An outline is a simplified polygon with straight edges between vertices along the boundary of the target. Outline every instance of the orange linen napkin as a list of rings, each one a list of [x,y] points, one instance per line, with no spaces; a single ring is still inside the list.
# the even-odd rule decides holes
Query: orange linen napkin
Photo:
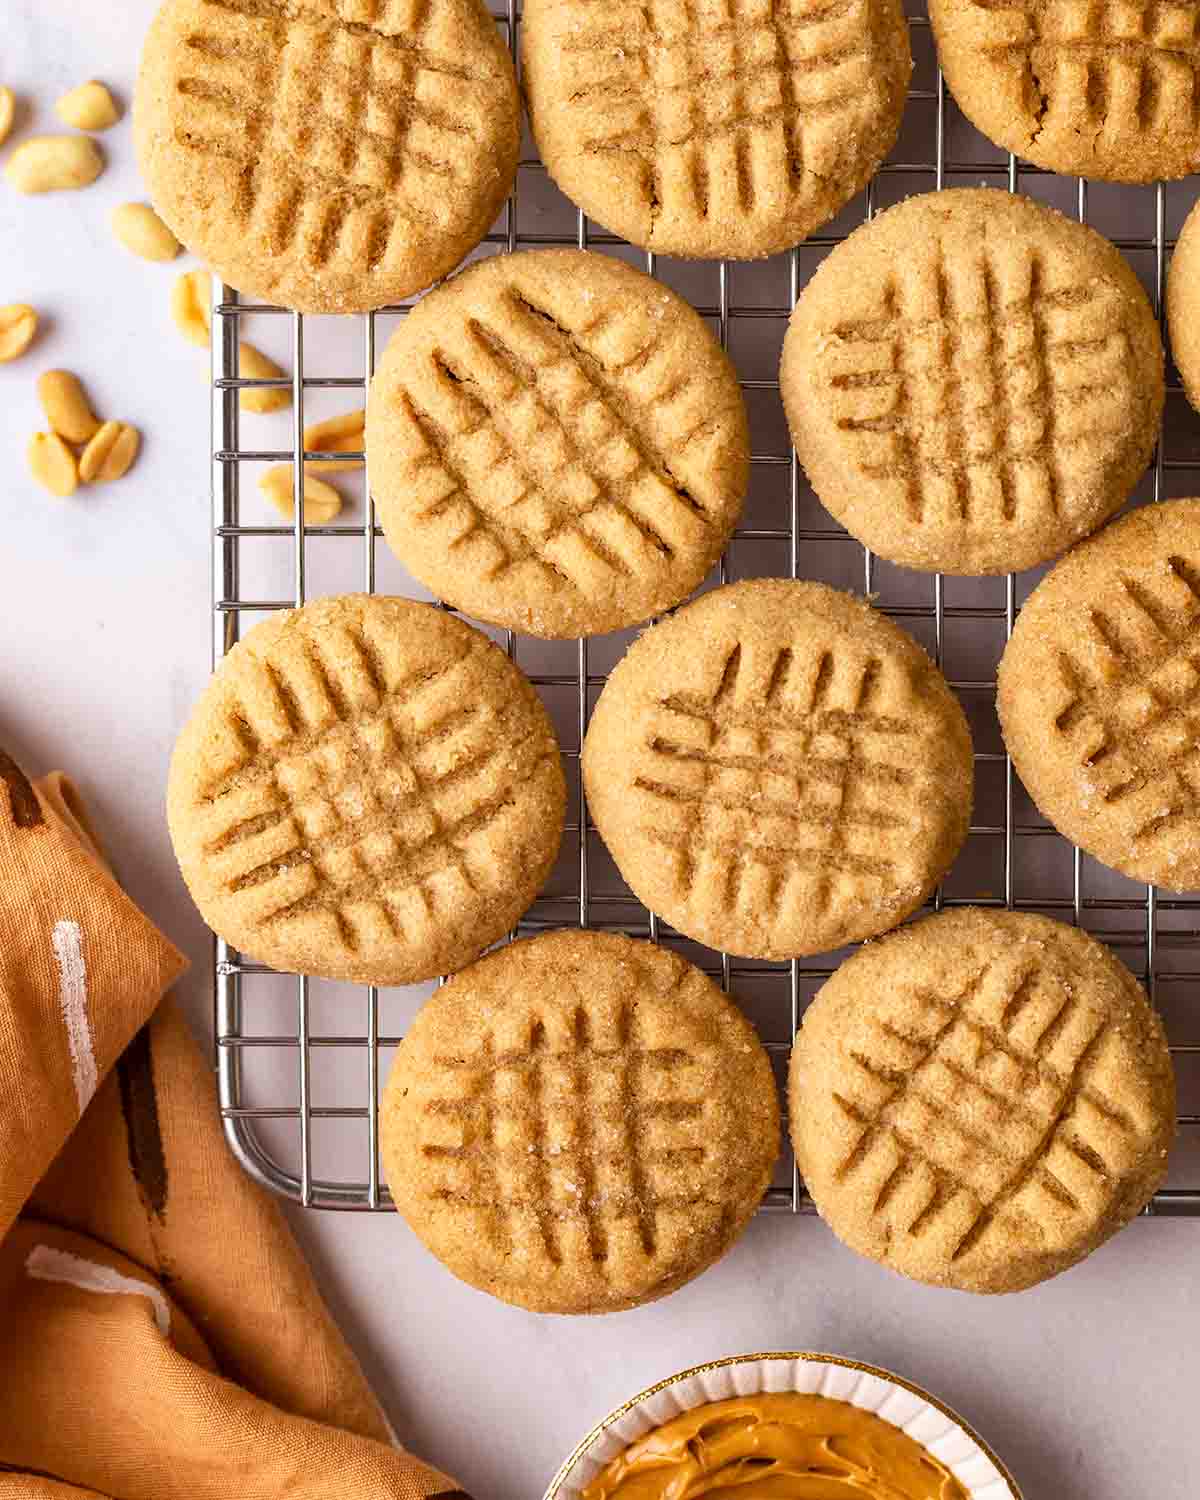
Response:
[[[73,786],[60,775],[34,786],[0,750],[0,1500],[71,1500],[94,1495],[122,1500],[311,1500],[465,1498],[445,1476],[392,1445],[388,1424],[330,1316],[274,1202],[239,1170],[224,1146],[208,1071],[167,991],[186,962],[123,893],[104,862]]]

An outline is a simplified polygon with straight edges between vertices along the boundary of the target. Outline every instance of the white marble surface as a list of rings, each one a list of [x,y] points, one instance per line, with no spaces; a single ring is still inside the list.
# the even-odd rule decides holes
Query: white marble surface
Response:
[[[1184,1500],[1200,1492],[1192,1446],[1200,1352],[1200,1222],[1139,1222],[1084,1266],[1042,1289],[1007,1300],[972,1299],[909,1285],[842,1250],[816,1219],[759,1218],[737,1250],[707,1276],[659,1306],[590,1322],[540,1318],[501,1306],[451,1280],[394,1217],[291,1214],[335,1308],[406,1440],[457,1475],[479,1500],[536,1500],[561,1459],[596,1418],[637,1388],[690,1363],[725,1353],[775,1347],[823,1348],[879,1362],[924,1383],[971,1419],[1011,1465],[1031,1500]],[[166,294],[174,270],[135,263],[111,241],[106,218],[116,203],[140,196],[127,120],[103,138],[112,165],[90,191],[39,200],[21,199],[0,183],[0,301],[27,300],[46,313],[46,330],[26,360],[0,368],[3,540],[0,576],[0,740],[32,774],[63,765],[78,778],[131,893],[195,959],[185,996],[199,1031],[208,1029],[208,943],[175,871],[162,816],[162,785],[172,739],[207,673],[209,654],[207,410],[198,354],[181,343],[169,323]],[[51,102],[70,85],[99,74],[128,101],[141,38],[155,0],[82,6],[67,0],[4,0],[0,8],[0,78],[22,94],[21,128],[56,129]],[[24,471],[24,443],[40,421],[32,381],[48,365],[67,365],[83,374],[101,411],[139,424],[147,442],[136,472],[122,484],[57,503],[40,493]]]

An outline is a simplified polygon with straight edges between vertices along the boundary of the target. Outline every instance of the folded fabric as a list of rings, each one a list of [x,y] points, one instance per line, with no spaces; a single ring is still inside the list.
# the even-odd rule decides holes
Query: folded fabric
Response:
[[[186,961],[124,894],[105,863],[73,785],[59,774],[35,785],[0,751],[0,1500],[70,1500],[93,1495],[120,1500],[296,1500],[466,1499],[450,1479],[398,1447],[351,1351],[336,1328],[275,1203],[237,1168],[224,1145],[208,1070],[167,992]]]

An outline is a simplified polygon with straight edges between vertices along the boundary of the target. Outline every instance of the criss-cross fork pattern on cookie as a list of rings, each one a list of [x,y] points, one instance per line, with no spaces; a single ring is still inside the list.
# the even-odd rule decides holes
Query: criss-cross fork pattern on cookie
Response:
[[[1028,100],[1039,100],[1038,114],[1070,112],[1073,119],[1082,103],[1088,117],[1109,128],[1139,132],[1200,129],[1200,3],[1196,0],[1078,0],[1050,5],[1043,0],[971,0],[974,5],[1003,21],[1020,19],[1023,35],[987,43],[983,50],[989,57],[1023,67]]]
[[[334,260],[349,223],[360,220],[368,270],[386,264],[393,237],[430,218],[448,226],[465,163],[462,142],[482,144],[488,91],[496,81],[435,49],[429,36],[436,0],[202,0],[211,24],[196,28],[183,42],[193,64],[174,85],[188,107],[188,125],[176,127],[177,147],[234,164],[238,171],[235,211],[243,225],[264,228],[277,255],[296,247],[316,269]]]
[[[714,436],[723,420],[696,400],[706,386],[697,373],[663,377],[656,369],[671,337],[660,325],[627,357],[602,357],[608,330],[625,316],[619,306],[598,298],[595,314],[572,330],[514,285],[506,291],[499,316],[471,318],[463,336],[436,350],[408,374],[393,396],[421,438],[408,463],[417,525],[442,527],[450,551],[489,580],[514,569],[529,568],[541,586],[584,598],[605,597],[614,577],[654,577],[671,568],[678,554],[706,548],[712,523],[705,506],[671,470],[692,446]],[[657,425],[670,424],[673,435],[668,449],[651,437],[651,423],[638,407],[653,408]]]
[[[885,1006],[867,1045],[849,1049],[845,1092],[834,1091],[834,1103],[859,1130],[856,1143],[836,1168],[835,1182],[873,1196],[871,1216],[885,1218],[890,1235],[942,1237],[951,1264],[967,1256],[1003,1223],[1014,1220],[1035,1244],[1050,1242],[1063,1215],[1082,1221],[1097,1217],[1141,1147],[1141,1129],[1101,1083],[1111,1022],[1080,1000],[1075,984],[1027,959],[1005,958],[978,970],[957,993],[905,990]],[[888,1016],[914,1007],[919,1020],[898,1026]]]
[[[1151,579],[1122,577],[1101,603],[1087,607],[1086,649],[1057,651],[1057,665],[1066,702],[1053,723],[1099,809],[1119,821],[1121,835],[1132,848],[1163,835],[1169,840],[1182,826],[1200,827],[1200,569],[1182,557],[1170,556]]]
[[[1050,261],[1039,252],[1001,262],[984,254],[971,264],[948,260],[935,245],[931,259],[918,261],[909,275],[890,277],[883,290],[879,317],[842,321],[823,333],[819,347],[829,408],[863,475],[895,488],[898,504],[913,524],[930,526],[1030,524],[1041,516],[1071,516],[1094,490],[1094,469],[1128,430],[1133,376],[1127,333],[1113,293],[1101,282],[1055,285]]]
[[[913,770],[888,758],[888,746],[928,734],[927,728],[905,715],[906,705],[889,679],[898,670],[875,656],[839,661],[835,651],[778,649],[763,693],[755,671],[746,671],[740,642],[729,653],[720,683],[711,697],[673,692],[659,701],[645,745],[657,774],[637,776],[634,786],[651,801],[642,836],[670,853],[681,900],[717,889],[727,911],[743,905],[776,917],[802,893],[823,910],[861,898],[863,885],[877,890],[920,880],[915,870],[925,855],[913,815],[926,790]]]
[[[577,1005],[548,1011],[544,1019],[530,1017],[520,1045],[500,1044],[490,1030],[464,1047],[463,1055],[433,1057],[430,1067],[443,1092],[426,1101],[423,1156],[443,1169],[428,1194],[445,1208],[469,1212],[497,1256],[508,1257],[517,1245],[552,1266],[590,1264],[603,1276],[606,1264],[646,1263],[668,1254],[705,1218],[723,1222],[731,1207],[697,1187],[697,1172],[710,1158],[705,1129],[706,1101],[699,1084],[703,1048],[670,1044],[669,1016],[634,1003],[594,1008],[583,996]],[[718,1194],[723,1172],[715,1163],[710,1190]]]
[[[565,65],[574,86],[568,102],[587,114],[579,150],[586,155],[633,153],[643,164],[642,192],[653,216],[661,206],[682,219],[757,208],[760,200],[802,191],[805,175],[826,172],[835,165],[846,117],[860,110],[876,57],[871,0],[618,0],[576,0],[581,22],[564,45]]]
[[[226,727],[239,750],[231,767],[210,790],[201,814],[206,877],[259,929],[311,914],[328,914],[346,948],[412,937],[427,927],[435,909],[486,898],[503,875],[475,850],[495,826],[514,815],[521,785],[553,748],[546,737],[519,730],[525,706],[505,707],[502,688],[490,702],[463,680],[472,649],[464,648],[457,659],[389,684],[386,670],[364,635],[346,635],[357,669],[337,671],[310,641],[305,653],[263,667],[256,691],[232,710]]]

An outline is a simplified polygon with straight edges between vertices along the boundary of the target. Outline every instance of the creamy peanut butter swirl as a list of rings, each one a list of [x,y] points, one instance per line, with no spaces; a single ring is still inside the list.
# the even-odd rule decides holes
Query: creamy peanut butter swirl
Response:
[[[841,1401],[814,1395],[769,1394],[711,1403],[692,1410],[646,1435],[613,1460],[584,1491],[583,1500],[696,1500],[703,1496],[736,1496],[736,1500],[928,1500],[970,1500],[965,1489],[944,1466],[905,1433],[873,1414]]]

